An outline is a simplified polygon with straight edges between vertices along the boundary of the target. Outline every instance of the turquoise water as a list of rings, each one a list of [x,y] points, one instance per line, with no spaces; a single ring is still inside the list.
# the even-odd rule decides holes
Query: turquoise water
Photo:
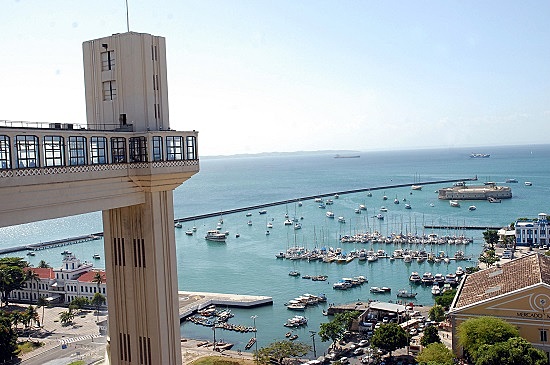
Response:
[[[186,223],[176,233],[179,288],[183,290],[264,295],[273,297],[274,305],[245,310],[233,309],[236,316],[230,322],[252,326],[251,316],[256,315],[258,347],[283,337],[287,330],[282,324],[295,314],[284,307],[285,302],[304,293],[326,293],[329,303],[344,303],[367,299],[396,300],[397,289],[408,288],[408,276],[411,271],[441,273],[455,272],[456,266],[472,266],[475,262],[442,264],[392,262],[382,259],[374,263],[354,261],[347,264],[282,260],[274,258],[276,253],[296,244],[312,249],[316,247],[341,247],[345,251],[363,248],[383,249],[390,253],[396,248],[391,245],[339,243],[338,236],[375,229],[385,235],[394,232],[433,233],[422,229],[423,224],[462,224],[482,226],[504,226],[520,217],[533,217],[547,210],[550,194],[550,170],[547,164],[550,146],[519,146],[513,147],[413,151],[363,152],[360,159],[335,159],[329,154],[242,158],[201,159],[201,172],[175,190],[174,209],[177,218],[219,211],[224,221],[222,230],[231,232],[225,245],[207,242],[203,238],[206,231],[215,228],[219,217]],[[302,208],[293,204],[267,208],[267,214],[261,215],[255,210],[249,218],[243,213],[223,214],[224,210],[304,196],[355,189],[421,181],[472,177],[477,175],[480,181],[504,182],[508,178],[518,178],[519,184],[511,184],[514,197],[499,204],[478,201],[462,203],[462,208],[451,208],[447,201],[438,201],[435,191],[443,185],[427,185],[419,192],[404,188],[373,191],[371,198],[365,193],[342,195],[324,210],[311,200],[303,202]],[[102,231],[100,212],[0,229],[0,248]],[[482,231],[453,232],[433,231],[439,234],[464,234],[475,239],[473,244],[462,246],[446,245],[435,247],[433,251],[443,251],[452,256],[458,249],[475,258],[481,250]],[[309,331],[318,331],[320,323],[327,320],[322,314],[323,306],[307,308],[304,315],[309,318],[308,326],[296,331],[302,341],[311,343]],[[102,241],[94,241],[69,247],[79,258],[90,260],[95,252],[103,257],[93,263],[99,267],[104,267]],[[332,290],[332,284],[342,277],[365,275],[370,283],[345,291]],[[213,339],[212,329],[185,322],[181,328],[182,336]],[[41,251],[28,260],[34,265],[43,259],[55,266],[60,264],[62,248]],[[243,349],[251,335],[218,330],[215,337],[236,343],[235,348]],[[328,282],[306,280],[289,276],[288,272],[294,269],[309,275],[328,275]],[[433,301],[429,288],[417,287],[417,304],[431,305]],[[301,231],[283,225],[285,213],[303,218]],[[369,286],[387,286],[392,288],[392,295],[370,294]],[[328,209],[347,219],[345,224],[326,218],[325,213]],[[371,218],[383,204],[389,209],[383,221]],[[489,159],[471,159],[467,156],[473,152],[491,153]],[[188,236],[183,232],[193,226],[198,227],[195,236]],[[358,215],[353,212],[362,203],[368,210]],[[328,344],[321,344],[317,336],[318,354],[325,350]],[[274,224],[269,236],[265,234],[268,220]],[[412,205],[412,210],[404,210],[403,197]],[[475,203],[477,210],[469,211],[467,206]],[[532,181],[534,186],[526,187],[523,181]],[[395,197],[401,200],[401,205],[392,204]],[[381,201],[384,194],[388,196],[388,201]],[[252,226],[246,224],[250,218]]]

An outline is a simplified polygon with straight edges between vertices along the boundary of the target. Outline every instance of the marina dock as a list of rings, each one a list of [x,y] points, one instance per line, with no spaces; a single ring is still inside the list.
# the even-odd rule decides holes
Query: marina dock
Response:
[[[179,301],[179,313],[180,321],[200,310],[212,305],[217,305],[226,307],[249,308],[266,305],[273,305],[273,297],[263,296],[244,295],[198,292],[178,291]]]

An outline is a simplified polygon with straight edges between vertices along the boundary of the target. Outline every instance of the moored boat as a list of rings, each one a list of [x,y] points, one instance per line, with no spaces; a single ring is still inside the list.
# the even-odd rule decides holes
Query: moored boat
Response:
[[[450,200],[449,203],[451,207],[460,207],[460,204],[458,200]]]
[[[227,237],[225,233],[221,233],[217,230],[209,230],[206,235],[205,238],[206,240],[211,241],[217,242],[221,242],[225,243]]]
[[[408,290],[404,289],[400,289],[397,294],[397,297],[404,298],[415,298],[418,293],[409,292]]]

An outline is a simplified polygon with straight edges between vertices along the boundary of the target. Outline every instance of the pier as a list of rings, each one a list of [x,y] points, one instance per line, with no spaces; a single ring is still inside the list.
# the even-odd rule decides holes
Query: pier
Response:
[[[497,231],[503,228],[503,227],[478,226],[474,226],[464,225],[460,226],[456,225],[424,225],[423,227],[426,229],[436,229],[457,230],[497,230]]]
[[[260,296],[214,293],[196,292],[178,291],[179,301],[179,317],[181,322],[187,317],[200,310],[212,305],[217,305],[227,307],[250,308],[266,305],[273,305],[273,298],[266,296]]]
[[[37,251],[52,248],[65,246],[95,240],[101,239],[103,236],[103,232],[69,238],[37,243],[0,249],[0,254],[10,253],[22,251],[26,250],[33,251]]]

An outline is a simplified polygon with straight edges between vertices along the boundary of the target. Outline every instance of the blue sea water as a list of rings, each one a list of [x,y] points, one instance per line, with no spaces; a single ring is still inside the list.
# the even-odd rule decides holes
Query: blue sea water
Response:
[[[369,300],[396,300],[397,289],[408,288],[408,276],[411,271],[441,273],[455,272],[456,266],[473,266],[482,246],[482,231],[457,232],[424,230],[423,224],[440,224],[483,226],[505,226],[519,217],[535,217],[540,212],[547,212],[550,194],[549,145],[490,147],[475,150],[449,149],[406,151],[362,152],[360,158],[335,159],[332,154],[298,154],[278,156],[202,159],[200,172],[175,190],[174,197],[175,218],[179,218],[220,211],[219,217],[184,223],[183,229],[176,229],[176,235],[179,288],[184,290],[273,296],[274,306],[232,310],[236,315],[230,322],[252,326],[251,316],[256,315],[258,347],[283,338],[287,330],[282,324],[296,313],[287,310],[283,303],[304,293],[327,294],[329,303],[344,303]],[[377,230],[384,234],[400,232],[451,234],[464,234],[474,238],[474,243],[464,246],[447,245],[434,247],[433,251],[444,251],[451,257],[458,248],[475,261],[444,264],[414,263],[407,265],[399,261],[379,260],[374,263],[354,261],[345,265],[275,259],[275,254],[295,244],[308,247],[341,247],[345,251],[363,248],[383,249],[390,253],[397,247],[384,244],[360,244],[340,243],[338,239],[343,234]],[[365,193],[341,194],[328,209],[347,219],[345,224],[326,218],[325,213],[313,200],[304,201],[302,207],[292,204],[270,207],[264,216],[254,210],[249,218],[243,213],[223,214],[230,209],[282,200],[355,189],[447,179],[475,177],[482,181],[502,182],[511,177],[520,182],[511,185],[514,197],[494,205],[483,201],[463,202],[461,208],[452,208],[447,201],[438,201],[435,191],[445,185],[424,185],[423,190],[412,192],[407,188],[373,190],[371,198]],[[102,231],[101,214],[95,213],[0,229],[0,248],[15,246]],[[306,309],[304,315],[309,318],[308,326],[295,331],[303,342],[311,343],[310,331],[318,331],[320,323],[328,320],[321,314],[326,305]],[[93,262],[97,267],[104,267],[102,241],[93,241],[69,247],[78,257],[91,261],[92,255],[98,252],[103,259]],[[332,283],[342,278],[365,275],[370,283],[345,291],[332,290]],[[215,228],[220,216],[224,220],[222,230],[231,232],[226,244],[206,242],[203,237],[207,230]],[[184,322],[181,328],[182,336],[209,339],[213,337],[212,329]],[[33,265],[43,259],[55,266],[60,264],[61,249],[42,250],[28,259]],[[243,349],[251,335],[217,330],[216,337],[235,343],[235,348]],[[317,282],[289,276],[291,269],[312,275],[328,275],[328,282]],[[415,303],[423,305],[434,304],[429,287],[416,287],[419,293]],[[296,230],[283,224],[285,213],[302,218],[302,229]],[[370,286],[389,286],[393,294],[379,295],[369,293]],[[383,204],[389,209],[383,222],[372,218]],[[491,153],[491,158],[468,158],[471,152]],[[183,232],[193,226],[198,227],[195,236],[188,236]],[[368,210],[359,215],[353,212],[362,203]],[[321,344],[317,337],[318,354],[324,351],[328,344]],[[411,204],[412,210],[404,210],[403,197]],[[269,235],[265,235],[268,221],[274,223]],[[469,211],[467,206],[475,203],[477,210]],[[402,201],[399,205],[392,204],[395,197]],[[525,186],[524,181],[531,181],[533,186]],[[387,201],[382,200],[383,195],[389,196]]]

